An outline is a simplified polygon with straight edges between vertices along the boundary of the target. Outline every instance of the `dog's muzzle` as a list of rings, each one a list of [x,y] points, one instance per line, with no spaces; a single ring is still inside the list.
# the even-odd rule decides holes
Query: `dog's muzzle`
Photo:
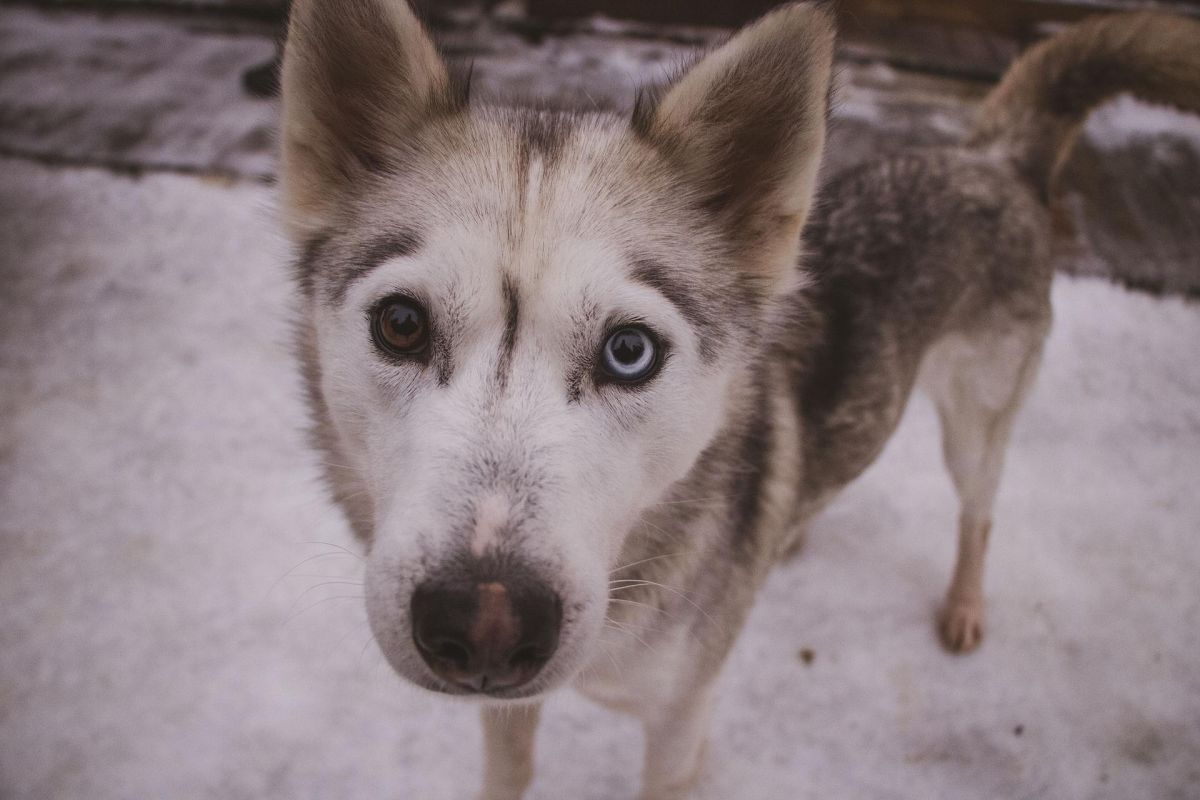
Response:
[[[411,616],[414,642],[422,658],[435,674],[457,690],[489,694],[517,688],[532,680],[553,655],[558,645],[562,611],[559,596],[546,586],[527,578],[478,580],[465,576],[462,580],[429,582],[419,586],[411,597]]]

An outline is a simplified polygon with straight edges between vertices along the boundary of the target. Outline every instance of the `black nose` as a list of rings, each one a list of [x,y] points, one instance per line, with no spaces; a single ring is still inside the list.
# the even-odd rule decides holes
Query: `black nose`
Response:
[[[557,649],[561,616],[561,601],[553,591],[533,581],[523,579],[506,582],[499,581],[425,584],[418,587],[411,600],[414,641],[423,659],[439,677],[461,688],[482,692],[516,687],[531,681]]]

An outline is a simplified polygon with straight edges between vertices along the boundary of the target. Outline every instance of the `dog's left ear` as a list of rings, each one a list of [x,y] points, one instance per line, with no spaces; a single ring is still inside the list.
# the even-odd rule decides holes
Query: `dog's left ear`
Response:
[[[679,164],[698,193],[699,202],[718,215],[744,254],[746,270],[773,289],[793,273],[800,233],[811,206],[824,143],[835,29],[832,13],[812,4],[794,4],[778,9],[744,29],[673,83],[655,107],[640,98],[633,118],[633,128]]]

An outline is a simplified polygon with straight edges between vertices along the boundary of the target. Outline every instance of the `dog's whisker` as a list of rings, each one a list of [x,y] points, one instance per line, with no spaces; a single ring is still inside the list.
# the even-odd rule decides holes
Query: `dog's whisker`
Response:
[[[302,541],[303,544],[316,545],[322,545],[332,547],[354,557],[360,561],[365,562],[361,555],[341,545],[335,543],[317,540]]]
[[[653,530],[660,534],[665,539],[678,541],[684,539],[686,534],[685,531],[679,530],[670,531],[646,520],[642,519],[640,524]]]
[[[629,585],[616,588],[634,588],[637,586],[653,586],[676,595],[692,606],[703,615],[716,627],[721,627],[713,617],[703,608],[684,592],[676,588],[652,581],[644,580],[639,582],[629,582]],[[610,589],[610,592],[618,590],[616,589]]]
[[[619,679],[623,681],[624,677],[623,669],[619,661],[613,653],[605,636],[605,631],[610,630],[616,630],[605,627],[601,631],[597,637],[596,644],[599,649],[606,657],[612,665]],[[601,674],[602,667],[593,659],[586,664],[581,674],[587,677],[589,677]]]
[[[349,465],[323,460],[318,462],[320,464],[324,466],[355,471],[359,471],[360,468]]]
[[[610,619],[605,619],[606,626],[632,638],[647,648],[652,653],[657,655],[658,651],[635,632],[634,632],[630,626],[624,624]]]
[[[321,558],[332,557],[343,557],[346,555],[355,555],[347,550],[346,552],[338,552],[322,553],[307,557],[292,567],[274,581],[271,584],[264,593],[263,600],[265,601],[283,580],[293,576],[296,570],[313,561]]]
[[[609,602],[638,607],[643,608],[656,613],[664,615],[670,619],[674,619],[674,615],[670,614],[667,610],[650,604],[621,598],[609,597]]]
[[[360,651],[359,658],[360,662],[362,658],[364,658],[367,651],[370,646],[375,640],[374,633],[369,628],[369,623],[368,625],[368,636]]]
[[[619,603],[643,607],[659,613],[667,613],[666,610],[649,604],[638,601],[620,598],[610,597],[609,602]]]
[[[350,637],[356,633],[361,631],[361,628],[349,627],[344,634],[340,637],[335,645],[327,652],[323,663],[328,666],[337,653],[341,651],[342,647]],[[359,625],[370,625],[366,620],[362,620]]]
[[[631,579],[631,580],[622,581],[618,586],[618,582],[609,582],[610,592],[619,590],[636,588],[649,585],[649,583],[644,581]]]
[[[345,579],[351,576],[341,575],[327,575],[308,573],[296,573],[286,576],[290,578],[315,578],[337,580]],[[361,580],[357,584],[362,585]]]
[[[337,585],[356,586],[361,587],[363,584],[359,582],[339,580],[328,580],[313,585],[301,592],[294,600],[289,610],[293,610],[304,598],[312,592],[322,587],[333,585]]]
[[[700,504],[700,503],[716,505],[728,502],[733,498],[727,496],[715,495],[693,498],[681,498],[677,499],[660,501],[653,504],[651,508],[670,506]]]
[[[364,489],[361,489],[353,492],[343,493],[333,493],[332,497],[337,502],[342,503],[359,497],[368,494],[368,490]]]
[[[664,554],[646,558],[614,568],[609,573],[610,575],[630,568],[662,559],[682,556],[687,554],[682,552]]]
[[[365,595],[334,595],[319,599],[302,609],[289,616],[281,625],[285,627],[300,616],[320,605],[328,601],[335,600],[365,600]]]
[[[624,680],[624,676],[623,669],[619,661],[615,656],[612,651],[603,640],[598,641],[602,651],[612,664],[620,680]]]

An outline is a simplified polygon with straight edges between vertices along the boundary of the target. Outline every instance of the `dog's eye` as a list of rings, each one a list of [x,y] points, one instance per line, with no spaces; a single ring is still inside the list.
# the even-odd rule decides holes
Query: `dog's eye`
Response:
[[[372,335],[377,346],[384,351],[395,355],[408,356],[418,356],[424,353],[428,346],[429,338],[429,327],[426,314],[420,304],[409,298],[401,296],[393,296],[385,299],[376,306],[372,314]]]
[[[600,362],[604,373],[611,378],[621,382],[637,382],[645,380],[653,374],[658,364],[658,346],[649,332],[642,328],[630,326],[621,328],[610,334],[602,349]]]

